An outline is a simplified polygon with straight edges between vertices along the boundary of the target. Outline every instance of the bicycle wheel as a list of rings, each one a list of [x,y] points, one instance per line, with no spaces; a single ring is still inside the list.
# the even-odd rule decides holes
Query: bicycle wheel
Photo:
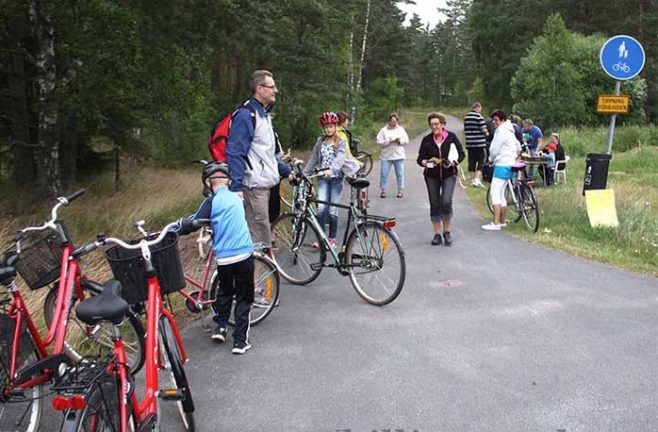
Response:
[[[254,300],[250,314],[250,325],[255,325],[263,321],[272,312],[279,295],[279,287],[280,281],[278,272],[275,265],[268,259],[256,254],[254,256]],[[216,269],[211,278],[210,298],[215,299],[217,296],[218,284],[213,283],[218,275]],[[228,323],[231,327],[235,325],[234,315],[235,305],[235,299],[231,308],[231,312]]]
[[[514,203],[513,197],[508,184],[506,184],[505,187],[505,199],[507,203],[508,207],[509,206]],[[487,206],[492,215],[493,213],[493,206],[491,203],[491,198],[490,193],[491,185],[487,190],[486,196],[486,200]]]
[[[529,231],[534,233],[538,231],[540,217],[539,212],[539,208],[537,200],[533,190],[525,184],[521,184],[519,189],[520,197],[520,207],[522,211],[522,215],[525,223]]]
[[[201,259],[207,258],[209,252],[212,244],[212,232],[209,226],[204,226],[199,230],[198,239],[197,237],[198,252]]]
[[[162,366],[168,376],[171,388],[182,390],[183,395],[183,399],[176,402],[185,430],[191,432],[195,431],[195,423],[194,412],[195,408],[190,388],[186,376],[182,360],[177,341],[170,323],[165,316],[160,316],[160,329]]]
[[[404,252],[395,234],[378,222],[372,221],[367,221],[349,234],[345,254],[345,262],[349,267],[349,275],[351,283],[360,297],[370,304],[381,306],[390,303],[397,298],[403,287],[406,274],[406,265]]]
[[[361,168],[357,173],[357,177],[365,177],[371,173],[373,166],[373,162],[372,155],[363,151],[357,151],[353,156],[364,165]]]
[[[114,348],[114,343],[112,339],[112,325],[108,322],[104,321],[95,326],[91,327],[77,319],[75,312],[78,302],[77,296],[73,301],[69,315],[69,325],[66,332],[66,342],[67,348],[76,359],[87,355],[95,355],[106,356],[112,353]],[[131,310],[119,327],[121,335],[124,341],[130,372],[134,374],[140,371],[144,364],[145,358],[145,330],[141,321]],[[58,287],[56,283],[45,298],[44,305],[44,320],[49,328],[52,322],[56,304]]]
[[[273,250],[274,259],[282,277],[293,284],[304,285],[309,283],[317,278],[322,270],[322,266],[326,258],[326,252],[323,247],[313,248],[314,244],[321,245],[320,235],[310,222],[306,219],[294,214],[287,213],[278,217],[272,224]]]
[[[10,380],[9,373],[15,326],[15,321],[6,314],[0,314],[0,401],[0,431],[34,432],[38,430],[41,417],[44,392],[42,384],[24,388],[7,396],[7,389]],[[34,341],[25,328],[19,340],[20,344],[16,364],[16,371],[19,371],[28,365],[34,363],[39,359]]]
[[[65,413],[61,431],[66,432],[112,432],[121,430],[119,408],[119,390],[115,376],[107,372],[99,378],[91,392],[86,398],[87,403],[82,413],[77,419],[69,412]]]

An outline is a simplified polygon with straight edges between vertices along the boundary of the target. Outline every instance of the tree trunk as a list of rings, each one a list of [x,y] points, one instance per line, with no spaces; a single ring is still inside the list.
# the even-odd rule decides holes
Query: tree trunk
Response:
[[[77,175],[78,119],[77,113],[72,112],[67,115],[60,114],[58,117],[62,121],[63,127],[61,131],[60,144],[61,142],[60,167],[62,184],[66,189],[75,182]]]
[[[365,20],[363,34],[359,67],[357,83],[356,88],[356,94],[361,96],[362,90],[362,79],[364,66],[365,54],[367,39],[369,22],[371,6],[371,0],[367,0]],[[356,104],[353,104],[350,116],[353,122],[356,115]]]
[[[348,91],[346,103],[347,110],[353,104],[354,84],[354,70],[353,53],[354,31],[354,18],[352,18],[351,23],[352,23],[350,33],[348,51],[348,62],[347,85]],[[353,120],[353,118],[350,118],[350,124]]]
[[[9,61],[7,66],[8,93],[12,102],[9,111],[10,130],[8,139],[13,160],[12,172],[17,189],[33,188],[35,170],[32,141],[30,133],[29,91],[28,78],[31,74],[28,70],[29,65],[26,61],[24,48],[21,47],[21,42],[26,36],[26,20],[17,20],[14,25],[14,32],[9,34],[10,53],[8,57]]]
[[[38,0],[30,0],[28,7],[31,27],[33,36],[36,42],[37,52],[35,65],[36,69],[37,111],[38,124],[37,129],[36,164],[39,171],[37,178],[37,184],[40,192],[56,195],[61,191],[61,180],[59,166],[59,138],[57,130],[56,77],[55,54],[55,37],[53,25],[45,4]]]

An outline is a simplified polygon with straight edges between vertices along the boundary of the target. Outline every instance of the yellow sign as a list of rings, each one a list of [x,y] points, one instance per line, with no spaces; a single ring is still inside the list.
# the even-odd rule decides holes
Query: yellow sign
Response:
[[[619,224],[616,211],[615,198],[613,189],[609,189],[605,190],[585,190],[587,212],[591,226],[594,227],[617,227]]]
[[[597,108],[597,112],[603,114],[624,114],[628,113],[629,109],[629,95],[599,95],[598,98]]]

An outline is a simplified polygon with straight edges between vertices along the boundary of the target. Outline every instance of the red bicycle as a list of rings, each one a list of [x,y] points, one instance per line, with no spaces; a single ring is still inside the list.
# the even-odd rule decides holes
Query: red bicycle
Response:
[[[16,234],[16,248],[5,264],[16,269],[30,289],[37,290],[59,280],[57,287],[53,289],[49,308],[48,333],[45,337],[41,336],[21,294],[14,282],[13,276],[3,281],[9,295],[0,301],[2,312],[0,316],[0,430],[34,431],[38,429],[42,406],[43,384],[52,380],[59,364],[82,357],[67,340],[71,333],[67,326],[73,299],[77,296],[84,296],[83,289],[94,290],[97,284],[83,277],[78,260],[90,250],[84,248],[74,249],[73,244],[62,222],[58,220],[58,210],[83,194],[85,190],[80,190],[67,197],[60,197],[51,211],[51,219],[40,226],[24,228]],[[108,331],[107,326],[85,326],[83,331],[86,338],[87,349],[101,350],[103,340]],[[120,330],[132,341],[142,338],[144,331],[139,321],[127,320]],[[143,346],[136,342],[137,349],[130,348],[131,366],[138,362],[143,352]],[[51,356],[47,354],[51,346]]]
[[[277,267],[269,256],[263,252],[262,245],[257,245],[254,254],[254,289],[255,293],[250,316],[250,324],[255,325],[266,319],[275,306],[278,299],[280,279]],[[207,310],[214,304],[217,295],[217,268],[215,264],[215,255],[213,249],[209,247],[203,259],[203,267],[200,280],[188,275],[184,275],[186,282],[197,289],[187,292],[183,290],[178,292],[185,298],[185,305],[190,312],[197,313]],[[236,303],[233,302],[232,310],[228,325],[234,325],[233,311]],[[207,220],[196,220],[197,223],[208,224]],[[211,236],[213,231],[208,230]]]
[[[184,369],[187,358],[179,331],[172,313],[165,306],[162,296],[181,289],[185,286],[177,244],[178,236],[172,229],[178,228],[178,223],[170,223],[158,234],[131,243],[115,238],[100,235],[91,248],[103,245],[116,245],[105,252],[116,279],[105,283],[101,294],[85,300],[79,304],[76,312],[77,318],[91,327],[105,321],[112,326],[113,353],[107,357],[86,358],[69,368],[52,388],[59,394],[53,400],[53,407],[65,413],[61,431],[149,431],[160,428],[159,399],[177,401],[185,431],[195,431],[194,404]],[[125,346],[121,332],[117,327],[130,310],[129,304],[146,302],[146,331],[145,393],[142,400],[138,400],[127,361]],[[167,371],[172,388],[163,389],[159,387],[158,373],[162,370]]]

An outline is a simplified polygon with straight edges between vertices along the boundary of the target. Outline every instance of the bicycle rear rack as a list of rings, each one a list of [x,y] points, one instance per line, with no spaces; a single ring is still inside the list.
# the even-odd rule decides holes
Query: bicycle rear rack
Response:
[[[99,381],[102,375],[108,371],[110,365],[114,360],[114,356],[104,357],[85,357],[67,369],[67,370],[54,384],[51,389],[57,392],[76,393],[85,393],[95,383]]]

